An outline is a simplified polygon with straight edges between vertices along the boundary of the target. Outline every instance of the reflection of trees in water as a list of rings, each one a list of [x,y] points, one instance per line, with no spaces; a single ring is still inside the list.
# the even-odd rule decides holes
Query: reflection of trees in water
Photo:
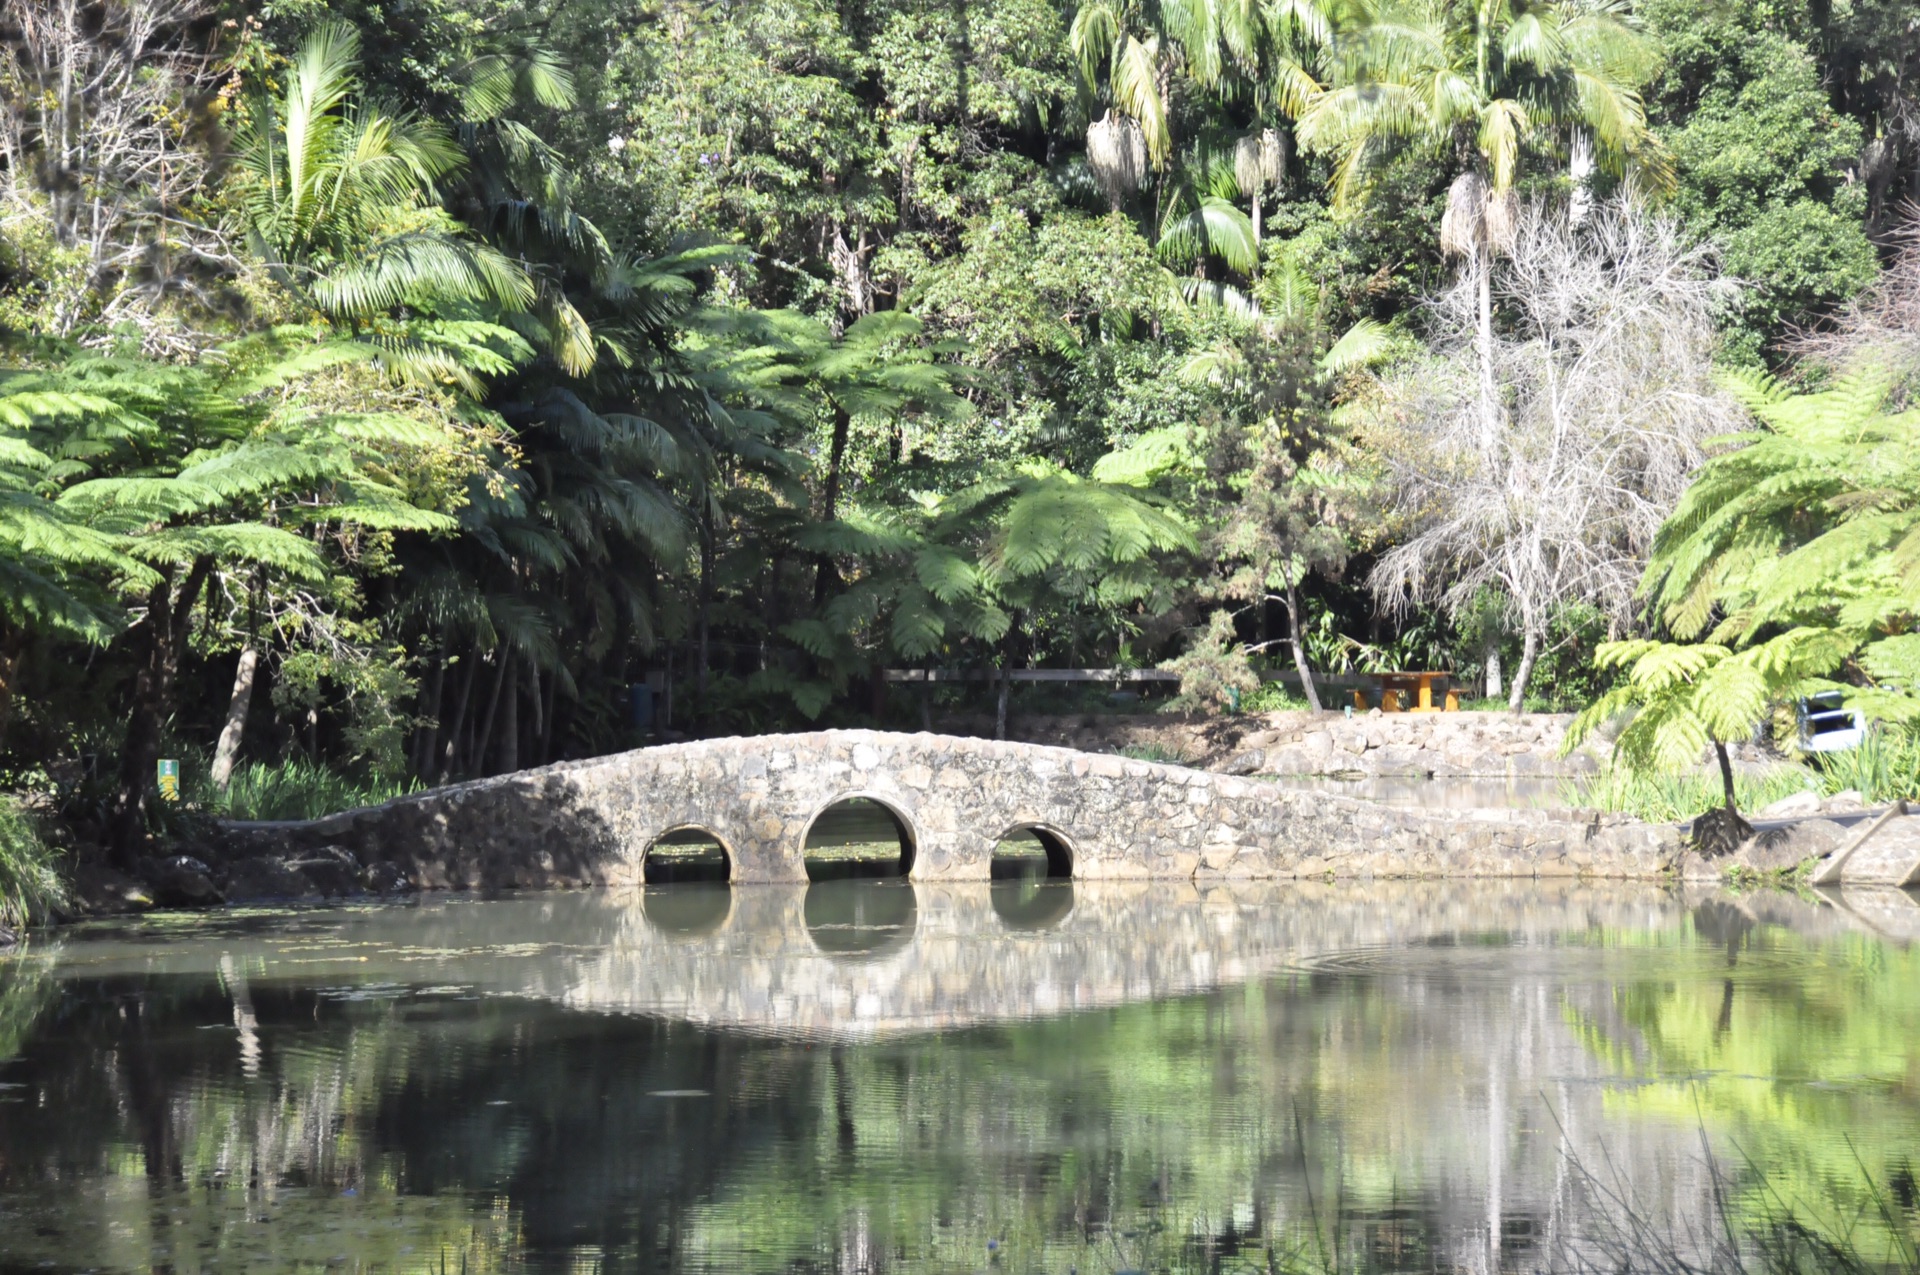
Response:
[[[45,963],[37,957],[0,957],[0,1064],[17,1054],[54,990]]]
[[[1720,1165],[1735,1179],[1730,1198],[1738,1223],[1766,1225],[1787,1211],[1831,1234],[1849,1234],[1861,1253],[1875,1256],[1920,1247],[1920,1205],[1913,1188],[1920,1150],[1920,947],[1887,943],[1854,933],[1814,940],[1755,912],[1781,905],[1762,896],[1758,903],[1716,900],[1693,911],[1692,931],[1718,966],[1719,978],[1648,980],[1620,989],[1604,1007],[1583,1006],[1572,1022],[1595,1056],[1627,1084],[1616,1099],[1617,1109],[1641,1122],[1694,1124],[1718,1140],[1738,1141]],[[1619,941],[1683,948],[1686,935],[1620,934]]]
[[[991,1240],[1004,1270],[1228,1269],[1332,1251],[1355,1271],[1534,1268],[1574,1238],[1595,1205],[1581,1171],[1611,1164],[1661,1211],[1696,1224],[1711,1217],[1694,1116],[1663,1077],[1698,1067],[1717,1127],[1750,1138],[1767,1117],[1742,1103],[1792,1088],[1737,1080],[1830,1055],[1912,1069],[1920,1052],[1914,955],[1861,940],[1798,941],[1764,926],[1742,940],[1732,1030],[1713,1036],[1726,962],[1723,935],[1609,927],[1521,946],[1494,934],[1421,949],[1362,952],[1242,988],[1037,1021],[826,1047],[705,1031],[655,1018],[574,1012],[537,999],[363,985],[322,989],[248,970],[258,1065],[248,1076],[234,1022],[236,983],[184,977],[72,983],[4,1079],[29,1085],[38,1101],[0,1110],[0,1209],[56,1181],[76,1200],[48,1206],[75,1265],[114,1228],[249,1264],[261,1231],[343,1232],[357,1257],[405,1265],[398,1244],[470,1254],[469,1270],[512,1263],[559,1270],[590,1246],[608,1269],[985,1269]],[[1911,1091],[1804,1093],[1805,1118],[1892,1146],[1917,1128]],[[1556,944],[1591,947],[1579,963],[1560,961]],[[0,1239],[7,1260],[28,1242],[17,1229]],[[1618,1076],[1658,1083],[1616,1091],[1603,1083]]]

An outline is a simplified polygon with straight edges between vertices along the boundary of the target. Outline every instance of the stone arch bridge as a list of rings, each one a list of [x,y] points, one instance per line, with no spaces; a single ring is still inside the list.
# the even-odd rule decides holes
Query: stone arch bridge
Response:
[[[350,851],[362,867],[388,863],[422,889],[637,883],[649,848],[669,833],[698,829],[723,845],[733,882],[802,882],[807,831],[828,806],[859,796],[888,808],[905,828],[910,877],[920,881],[987,879],[996,842],[1016,831],[1035,830],[1079,879],[1508,876],[1653,877],[1673,868],[1682,851],[1674,829],[1559,811],[1430,811],[1393,807],[1274,783],[1055,747],[933,735],[854,730],[702,740],[559,764],[428,791],[304,824],[229,824],[230,848],[241,854]]]

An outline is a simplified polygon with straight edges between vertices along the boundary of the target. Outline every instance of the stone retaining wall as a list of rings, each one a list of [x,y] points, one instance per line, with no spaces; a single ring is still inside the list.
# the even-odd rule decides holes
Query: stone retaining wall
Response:
[[[421,888],[485,888],[637,882],[648,848],[665,833],[694,827],[710,833],[726,847],[734,881],[803,881],[806,832],[830,804],[858,795],[889,807],[911,832],[915,880],[985,879],[996,842],[1019,829],[1039,829],[1066,845],[1076,879],[1200,879],[1313,877],[1654,877],[1671,871],[1680,861],[1680,834],[1673,828],[1567,811],[1424,811],[1287,788],[1272,782],[1031,744],[866,731],[696,741],[562,764],[428,792],[310,823],[228,825],[228,854],[253,858],[347,854],[362,870],[396,872]]]
[[[1609,752],[1608,744],[1596,738],[1566,758],[1559,754],[1570,714],[1481,712],[1345,714],[1304,710],[1223,717],[1180,717],[1165,715],[1093,715],[1023,718],[1014,723],[1023,739],[1095,751],[1114,751],[1126,747],[1155,747],[1204,767],[1244,773],[1495,778],[1573,776],[1593,773]]]

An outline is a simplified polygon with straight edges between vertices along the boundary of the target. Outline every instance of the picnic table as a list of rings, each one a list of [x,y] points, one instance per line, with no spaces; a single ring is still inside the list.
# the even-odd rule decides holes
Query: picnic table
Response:
[[[1459,711],[1458,692],[1452,685],[1453,674],[1449,671],[1372,672],[1364,676],[1374,685],[1382,712],[1410,711],[1414,712]],[[1371,707],[1372,696],[1365,688],[1353,692],[1355,710],[1366,711]],[[1441,698],[1436,704],[1436,690]]]

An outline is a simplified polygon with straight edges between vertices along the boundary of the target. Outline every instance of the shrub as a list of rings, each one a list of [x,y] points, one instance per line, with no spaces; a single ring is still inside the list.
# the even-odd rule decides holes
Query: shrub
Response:
[[[31,817],[9,798],[0,796],[0,928],[16,929],[43,922],[66,903],[67,894],[56,851],[45,842]]]
[[[1309,706],[1304,696],[1293,693],[1280,681],[1263,681],[1258,688],[1240,698],[1238,705],[1238,711],[1249,713],[1306,710]],[[1331,698],[1323,694],[1323,703],[1333,703]]]

